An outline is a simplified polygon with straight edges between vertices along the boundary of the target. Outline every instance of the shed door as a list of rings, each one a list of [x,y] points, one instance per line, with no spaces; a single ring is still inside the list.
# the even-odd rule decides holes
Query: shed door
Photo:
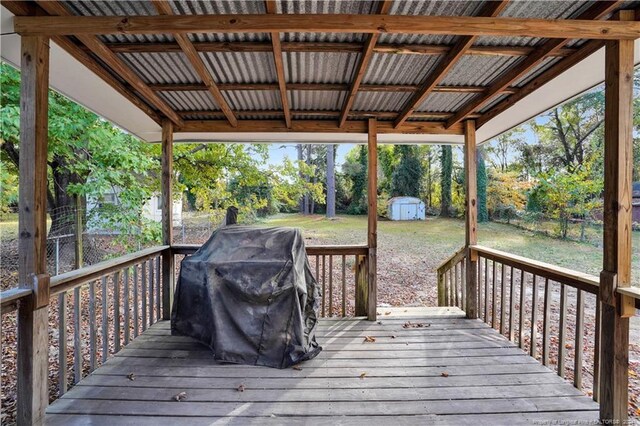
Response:
[[[417,217],[417,205],[415,204],[401,204],[400,207],[400,220],[415,220]]]

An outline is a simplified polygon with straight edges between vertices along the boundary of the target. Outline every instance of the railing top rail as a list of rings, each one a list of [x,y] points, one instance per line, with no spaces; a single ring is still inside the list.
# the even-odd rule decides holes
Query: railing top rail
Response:
[[[442,262],[437,268],[438,272],[442,269],[448,269],[451,265],[455,264],[460,260],[466,255],[466,248],[463,246],[458,250]]]
[[[311,245],[306,247],[307,254],[312,255],[366,255],[368,252],[368,248],[366,244],[361,244],[359,245]],[[177,244],[171,246],[171,250],[174,254],[181,255],[192,254],[202,246],[198,244]]]
[[[157,256],[164,251],[169,249],[169,246],[155,246],[112,259],[52,277],[50,281],[50,294],[52,296],[74,288],[94,279],[97,279],[108,274]]]
[[[617,292],[623,295],[628,296],[634,299],[635,301],[635,306],[637,310],[640,310],[640,288],[636,287],[618,287]]]
[[[33,290],[24,288],[13,288],[0,292],[0,308],[3,314],[8,313],[14,311],[17,307],[17,302],[31,296]]]
[[[589,274],[550,264],[538,261],[521,256],[478,245],[474,245],[469,248],[481,256],[522,270],[529,273],[580,289],[593,294],[598,294],[599,290],[599,278]]]

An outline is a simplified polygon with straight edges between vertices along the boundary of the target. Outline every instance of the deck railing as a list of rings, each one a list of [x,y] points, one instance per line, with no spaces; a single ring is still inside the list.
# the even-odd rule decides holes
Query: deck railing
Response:
[[[366,245],[319,245],[306,247],[311,268],[320,286],[321,303],[320,312],[321,317],[346,316],[363,316],[367,314],[366,308],[367,294],[367,257],[368,249]],[[183,256],[194,253],[200,246],[193,244],[172,246],[172,251],[177,258],[175,264],[179,264]]]
[[[438,306],[456,306],[463,310],[466,308],[466,289],[465,285],[466,279],[466,267],[465,263],[466,255],[466,248],[462,247],[438,266],[437,271],[437,280]]]

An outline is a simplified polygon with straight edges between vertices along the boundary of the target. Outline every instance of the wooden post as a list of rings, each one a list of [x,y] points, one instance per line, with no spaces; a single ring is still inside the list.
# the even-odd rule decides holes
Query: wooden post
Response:
[[[478,300],[477,291],[478,278],[477,273],[477,260],[469,248],[472,245],[477,244],[477,154],[475,121],[471,120],[466,120],[464,124],[465,136],[464,158],[465,168],[466,204],[465,227],[466,265],[467,274],[466,277],[466,312],[467,318],[474,319],[478,318],[478,308],[477,304]]]
[[[368,292],[367,279],[368,281],[367,272],[367,256],[356,255],[355,272],[356,289],[355,290],[355,316],[367,316],[367,298]]]
[[[173,205],[172,184],[173,162],[173,124],[170,120],[166,119],[162,121],[162,225],[163,245],[172,245],[173,235]],[[174,257],[171,248],[162,254],[162,320],[170,320],[173,299],[175,272]]]
[[[634,40],[617,40],[606,42],[605,65],[605,118],[604,179],[604,233],[603,240],[604,256],[600,284],[600,298],[602,302],[601,320],[600,369],[600,420],[607,424],[625,424],[628,416],[628,367],[629,321],[625,311],[625,301],[616,291],[618,287],[630,286],[631,270],[631,215],[633,142],[632,137],[632,109],[634,62]],[[634,11],[620,11],[617,18],[622,21],[634,20]]]
[[[377,119],[369,119],[368,124],[368,264],[368,285],[367,308],[367,316],[370,321],[375,321],[377,312],[377,260],[376,256],[377,246]]]
[[[48,118],[49,38],[43,37],[22,37],[20,125],[19,192],[19,287],[33,289],[33,296],[20,306],[18,311],[17,406],[17,424],[36,424],[42,420],[48,403],[48,318],[49,289],[46,271],[46,217]]]

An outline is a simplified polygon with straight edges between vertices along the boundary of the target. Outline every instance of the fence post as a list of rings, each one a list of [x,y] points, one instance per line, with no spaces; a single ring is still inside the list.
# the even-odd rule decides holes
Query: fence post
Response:
[[[466,120],[464,124],[465,142],[464,152],[466,197],[465,234],[466,258],[466,269],[467,271],[465,283],[466,287],[466,312],[467,318],[474,319],[478,318],[478,308],[477,304],[478,300],[477,291],[478,282],[477,267],[477,259],[469,246],[477,244],[477,154],[475,121],[471,120]]]
[[[75,197],[75,229],[74,227],[75,235],[75,269],[83,268],[83,225],[82,208],[81,197],[77,195]]]

